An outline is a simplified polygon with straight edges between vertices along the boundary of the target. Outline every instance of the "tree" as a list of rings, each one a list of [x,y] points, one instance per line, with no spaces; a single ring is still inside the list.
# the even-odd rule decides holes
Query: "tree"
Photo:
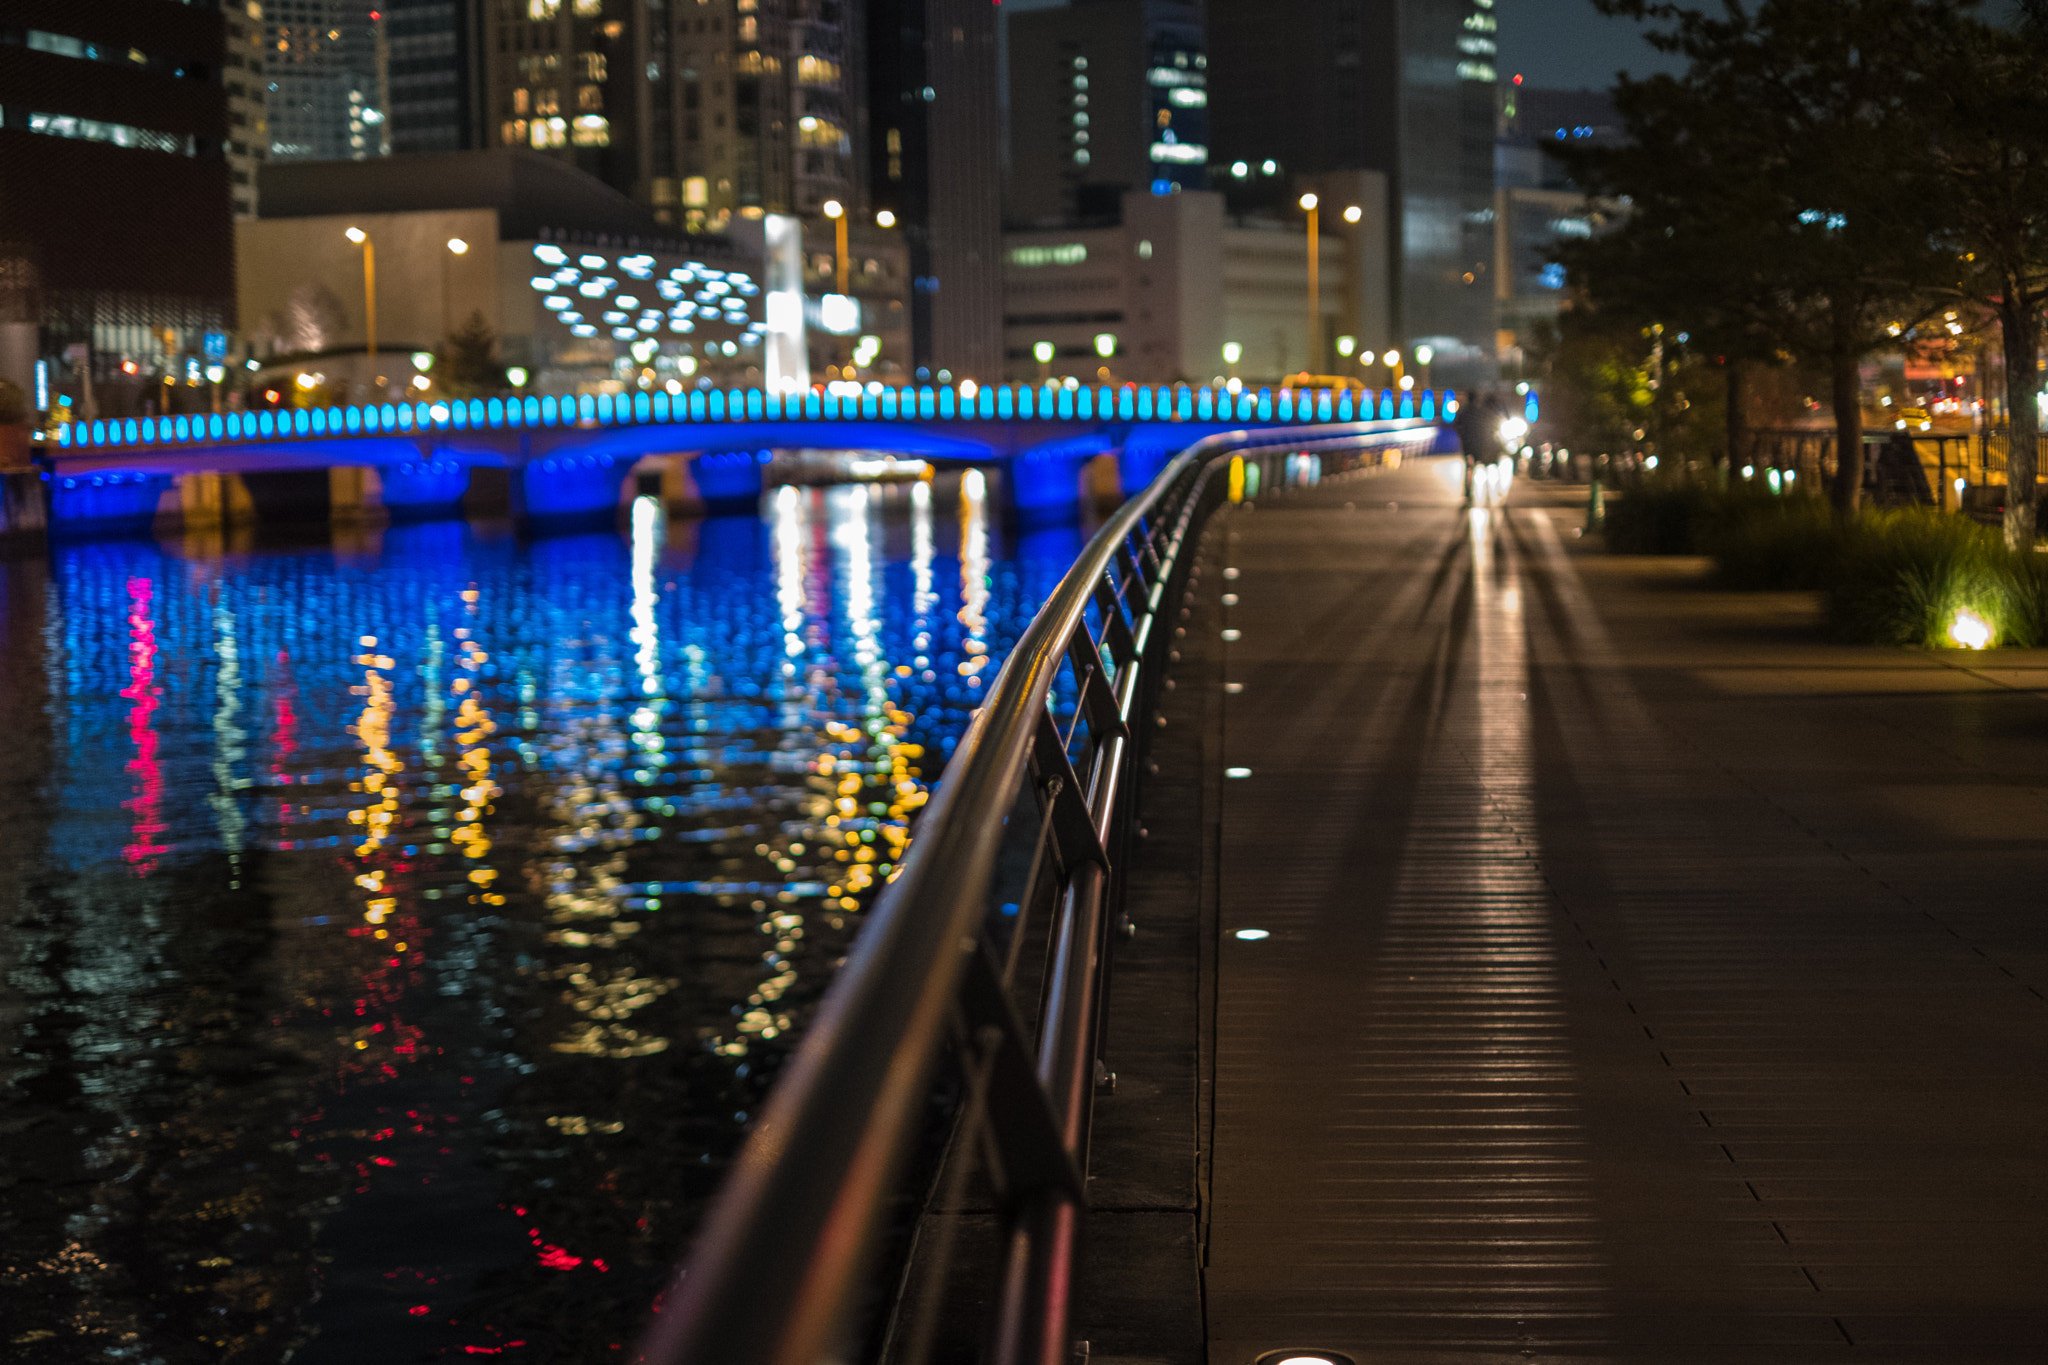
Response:
[[[1545,416],[1575,450],[1598,452],[1634,451],[1658,456],[1661,468],[1677,471],[1711,461],[1715,455],[1723,382],[1720,370],[1688,343],[1691,337],[1653,324],[1643,327],[1621,324],[1611,315],[1577,307],[1561,316],[1556,332],[1531,336],[1532,351],[1547,374]]]
[[[445,340],[437,360],[441,389],[448,397],[464,399],[502,393],[509,388],[505,366],[497,359],[495,336],[479,310]]]
[[[1656,312],[1667,326],[1684,327],[1717,352],[1809,363],[1830,375],[1839,456],[1834,501],[1844,515],[1856,510],[1863,478],[1860,363],[1938,307],[1933,292],[1947,264],[1932,235],[1933,205],[1917,191],[1915,159],[1898,151],[1927,145],[1932,101],[1924,53],[1958,25],[1971,0],[1728,0],[1714,14],[1661,0],[1594,0],[1603,13],[1665,23],[1651,41],[1690,62],[1685,75],[1619,81],[1615,94],[1630,142],[1569,157],[1587,191],[1626,202],[1629,216],[1618,230],[1579,249],[1579,263],[1595,303]]]
[[[1949,292],[1958,300],[1986,308],[1999,319],[2005,365],[2009,444],[2004,532],[2008,546],[2018,551],[2033,546],[2038,528],[2038,450],[2037,365],[2043,305],[2048,302],[2048,82],[2048,0],[2029,0],[2016,33],[1977,22],[1959,25],[1940,54],[1943,64],[1936,87],[1941,97],[1940,119],[1931,148],[1927,192],[1941,202],[1945,223],[1939,238],[1950,256]]]

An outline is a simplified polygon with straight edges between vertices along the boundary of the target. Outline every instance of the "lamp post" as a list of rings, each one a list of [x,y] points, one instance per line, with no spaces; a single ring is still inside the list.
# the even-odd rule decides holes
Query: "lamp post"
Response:
[[[1360,226],[1364,213],[1362,205],[1350,204],[1343,209],[1342,217],[1346,228],[1343,234],[1343,278],[1340,311],[1344,333],[1338,338],[1340,359],[1332,368],[1341,373],[1354,352],[1341,349],[1346,335],[1354,339],[1354,349],[1365,348],[1366,319],[1361,305],[1363,264]],[[1365,349],[1365,356],[1369,359],[1370,351]]]
[[[1304,367],[1305,373],[1314,374],[1321,362],[1320,341],[1319,285],[1319,199],[1315,193],[1306,193],[1300,197],[1299,204],[1307,216],[1307,257],[1308,359]]]
[[[377,345],[374,245],[367,232],[352,225],[344,233],[348,239],[362,248],[365,305],[366,355],[369,370],[374,373],[376,367]]]
[[[1433,348],[1426,345],[1420,345],[1415,348],[1415,359],[1422,372],[1420,382],[1422,388],[1426,389],[1430,388],[1430,373],[1429,368],[1434,356]]]
[[[455,329],[450,307],[452,302],[451,267],[452,259],[467,254],[470,244],[458,237],[452,237],[446,242],[447,254],[442,257],[442,302],[444,336],[452,336]]]
[[[1389,349],[1381,358],[1389,371],[1389,387],[1398,387],[1401,376],[1403,359],[1401,353],[1397,350]]]
[[[844,208],[838,200],[827,200],[822,206],[822,212],[835,223],[835,292],[844,295],[848,293],[849,273],[848,217]]]

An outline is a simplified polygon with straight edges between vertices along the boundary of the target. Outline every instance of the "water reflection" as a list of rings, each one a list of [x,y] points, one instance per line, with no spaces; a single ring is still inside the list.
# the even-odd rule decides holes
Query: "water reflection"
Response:
[[[0,565],[0,853],[0,1034],[6,1045],[0,1155],[0,1337],[8,1360],[365,1362],[506,1352],[530,1359],[596,1360],[630,1341],[745,1125],[853,934],[984,685],[986,674],[1079,546],[1075,529],[1005,549],[982,488],[788,489],[762,518],[672,524],[652,502],[634,505],[629,534],[513,544],[452,524],[390,529],[376,555],[305,552],[184,559],[143,543],[75,546],[45,565]]]

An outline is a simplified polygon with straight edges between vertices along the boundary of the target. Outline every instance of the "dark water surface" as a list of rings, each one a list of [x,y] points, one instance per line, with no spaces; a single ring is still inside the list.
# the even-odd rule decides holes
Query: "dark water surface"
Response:
[[[359,547],[187,556],[144,542],[77,545],[0,571],[0,1360],[392,1363],[475,1356],[577,1362],[624,1358],[753,1110],[849,941],[994,665],[1079,547],[1072,528],[1004,547],[981,499],[942,490],[789,490],[756,518],[667,523],[645,503],[630,532],[519,542],[454,523],[393,529]]]

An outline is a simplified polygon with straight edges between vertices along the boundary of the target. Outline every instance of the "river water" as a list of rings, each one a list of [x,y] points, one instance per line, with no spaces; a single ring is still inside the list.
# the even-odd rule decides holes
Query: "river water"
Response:
[[[390,529],[349,545],[204,554],[139,542],[68,545],[43,562],[0,564],[0,1357],[10,1361],[312,1362],[341,1365],[476,1357],[585,1362],[625,1357],[760,1099],[848,943],[997,662],[1080,546],[1075,527],[1007,541],[972,474],[967,485],[784,490],[757,517],[668,522],[651,501],[635,505],[630,532],[521,541],[456,522]]]

